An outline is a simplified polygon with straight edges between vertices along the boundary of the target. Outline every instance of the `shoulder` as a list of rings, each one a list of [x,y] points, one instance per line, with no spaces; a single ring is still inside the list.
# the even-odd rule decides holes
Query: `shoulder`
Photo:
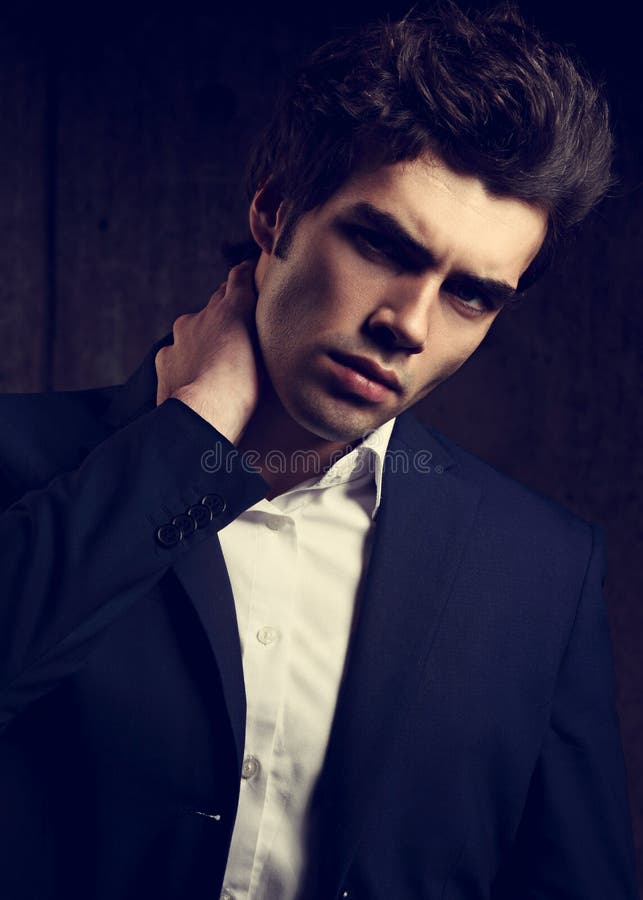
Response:
[[[523,484],[459,445],[438,430],[422,424],[412,415],[411,420],[404,423],[403,434],[417,445],[422,441],[436,461],[436,466],[443,466],[444,477],[453,478],[479,492],[479,499],[476,515],[476,530],[482,544],[491,553],[495,547],[498,552],[515,552],[524,560],[530,559],[534,562],[546,560],[557,568],[565,568],[574,559],[581,568],[585,567],[596,543],[604,544],[604,531],[602,527],[585,519],[543,493]]]

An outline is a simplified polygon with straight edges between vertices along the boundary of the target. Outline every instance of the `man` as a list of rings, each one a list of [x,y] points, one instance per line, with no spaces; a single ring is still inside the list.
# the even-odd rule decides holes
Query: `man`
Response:
[[[404,412],[465,362],[499,314],[543,270],[557,236],[584,216],[608,188],[611,144],[604,101],[561,49],[545,44],[512,13],[492,12],[473,20],[448,5],[436,13],[366,29],[319,50],[278,107],[251,167],[252,259],[238,264],[199,314],[181,316],[126,385],[98,390],[2,398],[3,583],[2,622],[2,897],[17,898],[449,898],[636,898],[636,889],[602,580],[602,531],[499,474]]]

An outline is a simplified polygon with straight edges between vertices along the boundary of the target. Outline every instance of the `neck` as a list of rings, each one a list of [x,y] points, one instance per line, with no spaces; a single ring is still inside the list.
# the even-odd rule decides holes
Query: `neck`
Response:
[[[310,478],[321,476],[327,467],[352,448],[350,444],[325,440],[302,427],[290,417],[274,392],[270,390],[261,400],[248,424],[239,444],[240,452],[249,454],[247,458],[270,486],[269,500]]]

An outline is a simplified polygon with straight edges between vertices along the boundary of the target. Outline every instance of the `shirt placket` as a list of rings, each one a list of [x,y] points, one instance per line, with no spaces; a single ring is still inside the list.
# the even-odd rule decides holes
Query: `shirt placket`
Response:
[[[253,897],[258,886],[274,832],[278,825],[285,799],[278,790],[277,797],[283,801],[267,803],[273,782],[279,780],[274,751],[275,732],[283,701],[288,662],[291,613],[296,588],[297,538],[295,522],[290,516],[276,513],[264,514],[258,526],[257,545],[257,562],[250,600],[243,658],[244,679],[247,686],[246,738],[240,792],[238,816],[245,823],[234,850],[239,881],[233,885],[234,896]]]

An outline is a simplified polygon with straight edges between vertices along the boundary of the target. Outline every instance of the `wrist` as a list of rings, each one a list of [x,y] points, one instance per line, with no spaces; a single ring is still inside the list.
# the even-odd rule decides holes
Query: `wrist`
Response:
[[[238,443],[244,428],[231,415],[229,409],[217,407],[212,401],[212,393],[195,384],[191,384],[180,387],[169,396],[184,403],[205,420],[229,441],[234,444]]]

